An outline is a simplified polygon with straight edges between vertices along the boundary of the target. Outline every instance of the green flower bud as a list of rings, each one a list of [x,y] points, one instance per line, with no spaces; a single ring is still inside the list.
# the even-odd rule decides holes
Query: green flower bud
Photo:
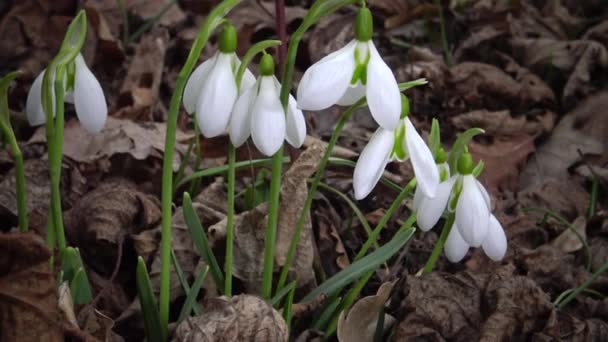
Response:
[[[271,55],[264,53],[261,59],[260,64],[260,74],[263,76],[272,76],[274,75],[275,65],[273,58]]]
[[[358,14],[357,14],[355,26],[355,36],[358,41],[365,42],[371,40],[373,33],[373,18],[370,10],[366,7],[360,9]]]
[[[435,158],[436,165],[437,164],[445,163],[447,160],[447,155],[443,147],[439,147],[439,148],[436,153]]]
[[[233,53],[236,51],[237,43],[237,33],[236,28],[232,25],[228,23],[224,27],[220,35],[219,40],[219,50],[224,53]]]
[[[473,167],[474,169],[473,160],[471,154],[467,151],[465,151],[460,157],[457,164],[458,172],[463,175],[467,175],[472,173]]]
[[[408,97],[403,94],[401,94],[401,101],[402,105],[401,114],[401,119],[403,119],[409,115],[410,111],[410,103]]]

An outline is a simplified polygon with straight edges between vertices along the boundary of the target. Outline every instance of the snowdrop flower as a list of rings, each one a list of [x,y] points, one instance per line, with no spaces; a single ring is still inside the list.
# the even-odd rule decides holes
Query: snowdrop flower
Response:
[[[434,198],[429,198],[417,189],[414,199],[414,208],[417,212],[417,224],[424,231],[428,231],[438,222],[446,208],[450,211],[455,212],[455,221],[448,236],[445,247],[445,253],[450,261],[455,262],[462,259],[470,247],[482,247],[488,256],[494,260],[500,260],[505,255],[507,246],[506,237],[501,225],[491,212],[490,197],[483,186],[472,173],[473,165],[471,156],[467,151],[459,158],[457,174],[450,177],[449,167],[445,162],[445,153],[440,149],[436,161],[442,175],[441,180]]]
[[[254,143],[260,152],[267,156],[271,156],[279,150],[285,140],[294,147],[298,148],[303,144],[306,136],[306,125],[302,111],[298,109],[295,99],[290,95],[286,115],[280,100],[280,85],[274,74],[274,61],[270,55],[264,54],[260,63],[260,76],[253,86],[240,95],[234,106],[229,126],[229,133],[231,141],[237,147],[241,145],[251,136]]]
[[[491,259],[495,261],[500,261],[505,256],[507,248],[507,240],[503,229],[500,223],[494,215],[490,215],[489,222],[488,231],[484,240],[481,246],[485,254]],[[451,229],[444,247],[444,251],[446,256],[450,262],[458,262],[462,260],[468,251],[470,247],[466,241],[462,237],[456,224],[454,224]]]
[[[321,110],[336,104],[344,106],[351,106],[365,95],[372,115],[376,122],[384,129],[388,131],[395,130],[399,124],[401,106],[399,86],[391,70],[383,60],[371,39],[373,31],[372,16],[369,8],[361,8],[358,14],[355,27],[355,39],[339,50],[332,53],[311,66],[302,77],[297,91],[297,95],[299,108],[306,110]]]
[[[64,77],[66,80],[64,87],[65,95],[64,100],[75,105],[76,113],[83,127],[88,131],[92,133],[96,133],[100,132],[104,125],[107,118],[108,109],[103,91],[99,82],[87,66],[81,54],[78,54],[74,61],[74,68],[66,68],[73,71],[73,85],[68,85],[67,79],[72,77]],[[36,78],[31,88],[26,101],[26,113],[29,124],[35,126],[44,124],[47,118],[42,105],[42,86],[43,80],[46,70],[43,70]],[[54,74],[51,81],[54,82],[55,76]],[[53,95],[53,104],[55,99]]]
[[[219,40],[219,48],[214,56],[197,67],[188,80],[184,90],[183,103],[186,110],[189,114],[196,113],[196,120],[202,134],[206,137],[215,137],[225,132],[229,123],[232,110],[239,93],[252,86],[255,82],[255,77],[247,68],[242,80],[240,90],[236,87],[236,73],[240,65],[240,61],[236,54],[237,40],[236,28],[228,23],[221,33]]]
[[[354,170],[353,183],[355,198],[359,200],[365,198],[373,189],[380,179],[387,164],[392,160],[404,161],[410,158],[419,187],[426,197],[434,197],[439,181],[439,174],[431,152],[408,118],[409,107],[406,96],[402,96],[404,112],[395,130],[387,130],[379,127],[361,153]]]

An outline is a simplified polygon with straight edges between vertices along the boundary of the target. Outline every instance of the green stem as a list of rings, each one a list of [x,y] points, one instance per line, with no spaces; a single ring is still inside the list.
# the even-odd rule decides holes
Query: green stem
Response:
[[[234,213],[235,191],[235,167],[236,151],[235,146],[231,143],[229,143],[229,147],[228,160],[229,164],[228,175],[227,213],[226,234],[226,245],[225,268],[225,288],[224,295],[228,296],[232,296],[232,274],[234,238]]]
[[[432,271],[438,259],[442,252],[446,241],[453,226],[455,218],[455,213],[449,213],[447,218],[442,229],[439,239],[435,245],[431,254],[428,260],[423,269],[423,274],[428,274]]]
[[[55,231],[55,235],[60,253],[63,252],[67,245],[66,243],[63,222],[60,186],[62,158],[63,144],[64,118],[64,100],[63,77],[63,71],[58,68],[56,78],[54,83],[55,97],[56,102],[54,130],[51,135],[51,140],[49,140],[49,161],[51,189],[51,205],[53,224]]]
[[[399,207],[404,199],[410,194],[412,190],[416,185],[416,180],[414,177],[402,190],[386,212],[361,248],[354,260],[356,261],[364,257],[367,252],[379,235],[382,230]]]
[[[237,0],[225,0],[210,12],[205,23],[201,27],[196,39],[185,63],[178,76],[174,92],[172,96],[168,113],[163,164],[161,202],[162,217],[161,222],[161,273],[159,311],[161,329],[166,333],[168,329],[170,289],[170,267],[171,233],[173,181],[173,171],[172,167],[176,138],[177,122],[180,106],[185,85],[199,57],[213,30],[220,25],[223,17],[235,6],[241,1]]]
[[[3,132],[10,146],[15,164],[16,193],[17,199],[17,207],[19,228],[21,232],[28,232],[28,214],[26,202],[25,180],[23,156],[9,122],[4,123],[0,117],[0,132]],[[8,112],[6,116],[8,118]]]
[[[439,12],[442,47],[444,51],[444,55],[446,59],[446,63],[449,67],[453,65],[453,61],[448,42],[447,38],[447,34],[445,26],[445,20],[443,12],[443,8],[440,0],[435,0],[435,4],[437,7]]]
[[[595,279],[608,270],[608,262],[606,262],[588,279],[580,286],[574,290],[565,298],[557,304],[557,309],[560,310],[564,307],[571,301],[575,298],[595,281]]]
[[[264,264],[262,290],[262,297],[269,300],[272,296],[272,284],[274,265],[274,251],[276,239],[279,205],[282,167],[283,153],[283,148],[282,146],[276,154],[272,158],[272,174],[270,190],[270,204],[268,214],[268,222],[266,232],[266,236],[264,254]]]
[[[330,156],[333,149],[336,144],[339,137],[344,126],[351,116],[355,109],[359,107],[364,100],[360,100],[354,105],[347,109],[340,117],[331,135],[330,140],[323,156],[320,162],[309,190],[303,207],[298,218],[289,248],[287,254],[286,259],[279,278],[277,289],[281,289],[286,283],[290,268],[293,262],[303,227],[310,210],[311,205],[322,177],[323,177]]]

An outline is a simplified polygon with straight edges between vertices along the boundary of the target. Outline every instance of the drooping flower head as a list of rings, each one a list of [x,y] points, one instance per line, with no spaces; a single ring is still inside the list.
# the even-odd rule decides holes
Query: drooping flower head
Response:
[[[199,65],[190,76],[184,90],[183,103],[186,110],[189,114],[196,113],[196,120],[202,134],[206,137],[215,137],[226,131],[234,105],[240,92],[252,86],[255,82],[255,77],[247,68],[241,83],[241,90],[237,89],[236,74],[241,62],[235,52],[237,45],[237,36],[235,27],[226,23],[219,37],[219,49],[212,58]]]
[[[453,262],[461,261],[470,247],[482,247],[487,255],[492,259],[497,261],[503,258],[506,252],[507,244],[506,236],[499,222],[491,212],[491,204],[489,195],[483,186],[473,175],[473,162],[470,154],[466,150],[458,160],[456,173],[450,177],[449,167],[445,162],[445,153],[436,157],[437,164],[443,174],[442,181],[439,185],[435,197],[430,198],[417,191],[414,198],[414,208],[417,212],[417,224],[423,231],[427,231],[434,227],[446,209],[455,214],[455,220],[447,239],[445,247],[445,253],[449,260]]]
[[[64,79],[65,102],[74,103],[76,112],[80,122],[85,129],[92,133],[96,133],[100,132],[104,125],[107,118],[108,110],[103,90],[99,82],[87,66],[85,61],[81,54],[79,53],[69,67],[65,69],[68,75]],[[30,89],[26,102],[26,113],[28,121],[32,126],[43,125],[46,121],[47,117],[42,105],[42,90],[43,80],[46,70],[45,68],[36,78]],[[53,89],[54,89],[54,83],[55,75],[51,76]],[[56,98],[52,96],[53,104]]]
[[[286,114],[280,101],[280,84],[274,75],[274,61],[270,55],[263,54],[260,64],[260,76],[253,86],[243,92],[239,97],[234,106],[229,126],[230,141],[237,147],[241,145],[251,136],[254,143],[258,150],[267,156],[271,156],[279,150],[285,140],[296,148],[302,145],[306,136],[306,125],[302,111],[298,109],[295,99],[290,95]]]
[[[360,199],[365,198],[373,189],[380,179],[387,164],[392,160],[404,161],[410,158],[419,187],[427,197],[434,197],[439,181],[439,174],[431,152],[409,119],[409,100],[401,94],[403,112],[395,130],[389,130],[379,127],[361,153],[354,170],[353,183],[355,198]]]
[[[355,39],[339,50],[332,53],[311,66],[304,74],[298,88],[297,95],[299,108],[306,110],[321,110],[336,104],[344,106],[350,106],[363,97],[366,96],[371,113],[376,122],[384,129],[388,131],[395,130],[399,124],[401,105],[399,86],[391,70],[383,60],[372,41],[373,29],[373,20],[369,8],[361,8],[357,16],[355,28]]]

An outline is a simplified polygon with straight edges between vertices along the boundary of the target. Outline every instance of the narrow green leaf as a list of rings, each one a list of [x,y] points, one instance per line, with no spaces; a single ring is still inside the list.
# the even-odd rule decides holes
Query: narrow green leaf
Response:
[[[194,243],[200,254],[208,265],[210,266],[212,276],[219,290],[220,289],[224,289],[224,278],[223,273],[216,259],[210,246],[204,230],[198,217],[192,205],[192,201],[189,194],[186,191],[183,196],[183,211],[185,222],[189,230]]]
[[[440,129],[438,120],[434,117],[432,120],[431,130],[429,136],[429,140],[428,142],[429,148],[433,156],[436,157],[436,155],[438,151],[441,146],[440,137]]]
[[[92,298],[92,293],[86,273],[83,268],[79,268],[70,282],[70,289],[73,301],[74,304],[78,305],[87,304],[91,302]]]
[[[322,330],[326,324],[332,317],[335,311],[341,302],[343,297],[337,296],[325,306],[318,318],[313,324],[313,329],[318,330]]]
[[[192,311],[202,284],[209,270],[208,264],[203,271],[198,274],[188,294],[178,317],[178,324],[182,322],[186,318],[187,318]]]
[[[288,329],[288,331],[291,331],[291,324],[293,312],[292,310],[295,292],[296,287],[295,284],[291,288],[286,299],[286,301],[283,310],[283,316],[287,325]]]
[[[171,249],[171,258],[173,267],[181,284],[186,296],[188,296],[190,292],[190,287],[186,279],[185,278],[183,271],[181,267],[173,249]],[[200,308],[196,302],[193,305],[192,310],[194,311],[195,315],[199,315],[201,312]]]
[[[448,158],[448,163],[453,173],[457,168],[457,163],[459,158],[464,151],[465,148],[473,137],[486,132],[480,128],[470,128],[458,136],[456,140],[453,145]]]
[[[395,254],[413,235],[416,229],[412,228],[400,232],[395,235],[392,240],[372,253],[355,262],[343,270],[333,276],[303,298],[301,302],[307,302],[313,299],[320,294],[330,294],[340,289],[349,284],[364,274],[375,269]]]
[[[417,86],[425,85],[429,82],[424,78],[419,78],[421,79],[418,79],[398,84],[400,91],[404,91]]]
[[[143,258],[139,257],[136,272],[136,282],[140,304],[143,312],[145,329],[147,340],[153,342],[162,342],[166,340],[167,332],[161,327],[158,306],[152,288],[152,286],[145,263]]]
[[[296,286],[296,280],[294,280],[276,292],[275,296],[272,298],[270,302],[273,307],[277,307],[277,306],[285,296],[286,295]]]

